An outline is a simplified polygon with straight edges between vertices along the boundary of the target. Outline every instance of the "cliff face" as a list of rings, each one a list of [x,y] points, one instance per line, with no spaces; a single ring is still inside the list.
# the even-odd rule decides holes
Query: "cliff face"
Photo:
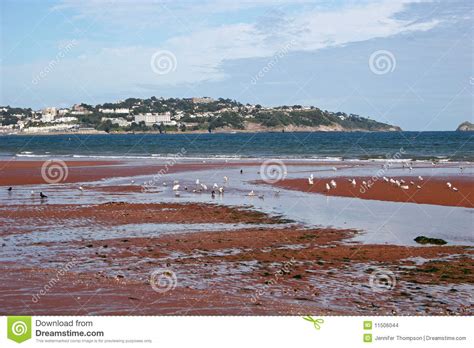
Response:
[[[474,124],[470,122],[466,121],[467,122],[464,122],[458,126],[457,131],[474,131]]]

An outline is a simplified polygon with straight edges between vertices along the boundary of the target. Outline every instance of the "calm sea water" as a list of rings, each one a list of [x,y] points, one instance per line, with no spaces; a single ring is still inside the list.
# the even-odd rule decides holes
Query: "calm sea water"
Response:
[[[411,132],[365,133],[313,132],[311,133],[258,133],[216,134],[134,134],[112,135],[74,135],[20,136],[14,135],[0,136],[0,156],[39,157],[47,156],[76,157],[163,157],[174,156],[179,153],[185,157],[207,158],[212,157],[261,158],[269,157],[276,158],[356,159],[373,159],[392,158],[424,160],[474,161],[474,132]]]

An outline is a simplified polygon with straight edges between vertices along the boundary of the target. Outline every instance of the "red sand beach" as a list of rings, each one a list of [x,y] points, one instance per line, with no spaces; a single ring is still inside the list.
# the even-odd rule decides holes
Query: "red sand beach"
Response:
[[[459,285],[474,283],[472,258],[473,252],[470,248],[455,246],[408,247],[385,245],[364,245],[346,242],[357,231],[328,229],[309,229],[278,227],[279,220],[261,214],[245,215],[245,211],[231,208],[216,211],[215,205],[149,205],[145,215],[165,209],[179,209],[179,214],[168,214],[166,222],[198,222],[216,215],[215,221],[232,223],[245,217],[247,223],[273,222],[275,228],[255,228],[233,231],[167,234],[150,238],[121,238],[53,243],[34,243],[35,247],[55,248],[54,255],[32,255],[27,265],[0,262],[3,278],[0,287],[0,302],[1,314],[122,314],[210,314],[288,314],[301,315],[305,313],[333,314],[388,315],[396,313],[411,314],[467,314],[469,310],[463,301],[457,301]],[[74,212],[69,215],[58,215],[56,205],[47,206],[41,213],[46,221],[54,214],[57,223],[63,224],[76,218],[75,210],[84,217],[94,217],[94,223],[108,225],[111,205],[94,206],[95,213],[81,206],[67,207]],[[150,284],[150,274],[156,269],[165,269],[176,276],[176,284],[171,290],[162,293],[154,291]],[[370,277],[379,267],[393,275],[395,284],[390,291],[379,293],[370,288]],[[74,263],[46,295],[37,295],[48,279],[54,279],[57,269],[48,269],[48,263],[61,261],[65,263],[74,259]],[[112,204],[114,217],[144,210],[142,205]],[[21,226],[30,216],[26,213],[15,217],[15,225]],[[416,258],[427,259],[422,265],[415,262]],[[443,285],[438,290],[431,285]]]
[[[91,204],[75,203],[74,198],[63,204],[36,201],[28,199],[16,202],[14,193],[5,204],[0,204],[2,251],[0,293],[0,314],[125,315],[190,314],[199,315],[302,314],[367,315],[471,314],[469,289],[474,285],[473,249],[469,247],[450,245],[422,247],[357,243],[350,239],[362,232],[353,229],[311,228],[245,207],[229,207],[216,204],[167,202],[153,203],[111,201],[115,193],[127,193],[126,199],[138,192],[139,185],[96,186],[87,182],[84,186],[89,198],[99,193],[102,201]],[[337,188],[324,193],[324,184],[332,179],[319,180],[309,187],[306,179],[290,179],[277,182],[277,186],[294,190],[358,198],[469,207],[473,185],[469,178],[460,176],[452,178],[430,177],[422,181],[417,178],[403,178],[416,183],[406,192],[387,183],[377,182],[362,194],[359,185],[353,187],[344,176],[336,178]],[[69,161],[69,176],[65,182],[86,182],[104,178],[157,173],[164,165],[143,165],[106,161]],[[0,185],[44,184],[40,171],[43,162],[35,161],[0,162]],[[254,165],[260,163],[180,163],[168,168],[167,172]],[[163,292],[154,290],[151,274],[157,270],[165,270],[173,286]],[[228,227],[215,230],[188,231],[193,224]],[[450,192],[444,183],[449,179],[460,191]],[[58,277],[45,293],[45,286]],[[151,233],[141,236],[140,228]],[[385,287],[374,286],[374,279]],[[166,231],[173,224],[175,232]],[[379,272],[386,276],[377,280]],[[357,177],[358,182],[369,179]]]
[[[409,189],[405,190],[393,184],[387,183],[380,178],[370,188],[362,186],[362,180],[368,183],[371,178],[367,177],[345,177],[314,179],[314,184],[310,185],[307,179],[290,179],[278,181],[275,185],[282,188],[306,192],[317,193],[331,196],[354,197],[362,199],[425,204],[430,204],[448,206],[456,206],[474,208],[474,181],[472,177],[430,177],[420,181],[418,177],[401,177],[397,178],[405,181]],[[327,191],[325,185],[334,179],[337,186]],[[446,182],[450,182],[459,190],[456,192],[447,187]],[[354,187],[348,179],[355,179],[357,183]],[[409,183],[413,181],[414,185]],[[417,186],[421,187],[419,190]]]
[[[159,173],[173,173],[185,171],[226,168],[231,167],[261,166],[261,162],[253,162],[249,161],[241,162],[232,162],[228,163],[223,161],[219,162],[182,163],[160,164],[146,164],[133,162],[113,161],[84,161],[64,161],[68,170],[68,175],[60,183],[89,182],[106,178],[136,176],[139,175],[153,175]],[[45,161],[31,161],[15,160],[5,161],[0,161],[0,186],[11,186],[33,184],[41,184],[46,183],[41,176],[41,169]],[[308,162],[292,162],[292,166],[308,165]],[[327,165],[331,163],[315,163],[311,165],[320,166]]]

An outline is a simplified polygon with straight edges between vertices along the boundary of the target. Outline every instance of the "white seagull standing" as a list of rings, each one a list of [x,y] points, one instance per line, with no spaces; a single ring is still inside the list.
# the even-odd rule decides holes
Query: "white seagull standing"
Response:
[[[180,186],[181,185],[177,184],[173,186],[172,190],[174,191],[178,191],[180,187]]]
[[[329,184],[327,182],[325,185],[326,191],[329,191],[331,188]]]

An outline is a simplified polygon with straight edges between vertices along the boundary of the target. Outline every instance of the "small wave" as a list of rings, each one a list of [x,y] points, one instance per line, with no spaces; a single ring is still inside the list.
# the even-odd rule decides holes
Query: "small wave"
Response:
[[[36,158],[41,158],[48,157],[48,155],[33,154],[29,154],[19,153],[21,154],[17,154],[14,156],[19,157]]]

